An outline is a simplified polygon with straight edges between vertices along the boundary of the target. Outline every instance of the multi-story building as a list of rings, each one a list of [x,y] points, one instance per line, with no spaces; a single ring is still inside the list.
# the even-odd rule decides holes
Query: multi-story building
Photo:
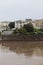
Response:
[[[24,26],[24,25],[30,23],[28,22],[33,22],[31,21],[33,20],[29,19],[24,20],[26,21],[22,20],[15,21],[15,28],[20,28]]]

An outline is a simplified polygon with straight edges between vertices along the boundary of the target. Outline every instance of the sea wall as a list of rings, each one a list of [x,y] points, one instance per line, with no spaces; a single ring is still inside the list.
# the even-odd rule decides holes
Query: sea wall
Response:
[[[2,40],[6,40],[19,41],[43,41],[43,34],[33,34],[29,35],[3,35],[1,36]]]

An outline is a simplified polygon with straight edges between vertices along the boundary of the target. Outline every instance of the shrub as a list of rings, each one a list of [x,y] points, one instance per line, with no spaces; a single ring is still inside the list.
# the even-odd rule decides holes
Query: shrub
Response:
[[[27,32],[25,28],[21,28],[17,31],[19,31],[19,34],[26,34],[26,32]]]
[[[22,28],[18,29],[15,29],[13,33],[16,34],[20,35],[21,34],[26,34],[27,30],[26,32],[26,29]]]
[[[30,23],[26,24],[22,27],[25,28],[27,32],[34,32],[34,28],[32,24],[33,23]]]
[[[16,28],[13,33],[15,34],[19,33],[18,29]]]

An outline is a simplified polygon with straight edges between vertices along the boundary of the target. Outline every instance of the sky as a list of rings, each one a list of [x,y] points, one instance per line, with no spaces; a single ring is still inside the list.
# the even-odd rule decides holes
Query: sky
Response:
[[[43,17],[43,0],[0,0],[0,21],[11,21],[21,19],[25,19],[29,18],[34,19],[42,19]]]

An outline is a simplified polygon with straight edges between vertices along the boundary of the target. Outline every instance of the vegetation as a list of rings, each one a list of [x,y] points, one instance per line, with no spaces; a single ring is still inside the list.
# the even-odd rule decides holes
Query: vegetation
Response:
[[[17,31],[19,31],[19,34],[25,34],[27,32],[25,28],[21,28]]]
[[[9,26],[10,29],[15,28],[15,23],[14,22],[10,22],[8,26]]]
[[[37,34],[43,34],[43,29],[35,29],[32,23],[27,23],[29,24],[25,24],[22,28],[18,29],[16,28],[13,33],[17,35],[26,35]]]
[[[25,28],[21,28],[19,29],[15,29],[13,33],[19,35],[24,34],[28,33],[27,32]]]
[[[34,32],[34,28],[32,24],[33,23],[30,23],[26,24],[22,27],[25,28],[27,32]]]
[[[34,34],[34,28],[32,24],[33,23],[27,23],[29,24],[25,24],[22,28],[18,29],[15,29],[13,33],[19,35],[25,35]]]
[[[1,36],[1,31],[0,34]]]
[[[19,32],[17,28],[16,28],[13,33],[16,34],[20,33]]]

